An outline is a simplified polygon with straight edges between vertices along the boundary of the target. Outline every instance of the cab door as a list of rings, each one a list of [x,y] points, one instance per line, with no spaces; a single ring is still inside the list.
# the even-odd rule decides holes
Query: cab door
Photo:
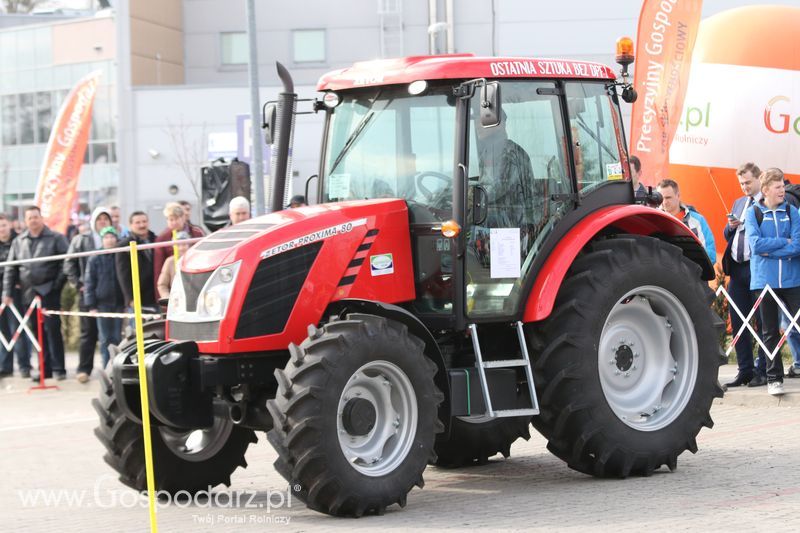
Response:
[[[465,311],[468,321],[493,320],[512,317],[517,314],[526,276],[537,253],[552,229],[571,207],[574,198],[561,103],[555,83],[534,81],[503,81],[500,85],[501,102],[500,123],[493,127],[482,127],[480,120],[480,98],[472,97],[469,121],[467,201],[465,248],[463,259],[465,263]],[[469,209],[476,194],[481,196],[485,208],[479,218]]]

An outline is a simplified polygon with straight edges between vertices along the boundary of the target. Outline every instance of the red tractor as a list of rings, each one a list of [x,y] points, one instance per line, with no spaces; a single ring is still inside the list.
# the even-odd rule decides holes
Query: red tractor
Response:
[[[340,517],[382,512],[395,502],[401,507],[429,464],[452,468],[483,462],[498,453],[508,456],[511,445],[533,426],[549,440],[548,449],[575,470],[599,477],[647,476],[663,465],[674,471],[680,453],[697,450],[695,438],[702,426],[711,427],[710,406],[723,393],[716,376],[723,359],[717,337],[723,322],[711,311],[713,267],[699,242],[685,225],[663,212],[634,201],[618,98],[636,98],[629,84],[604,65],[580,61],[450,55],[364,62],[324,76],[317,85],[323,96],[313,106],[325,119],[317,186],[318,205],[280,211],[295,101],[288,73],[281,71],[286,87],[276,111],[267,105],[264,122],[277,154],[271,213],[218,231],[192,247],[183,258],[169,300],[165,338],[152,323],[145,346],[157,490],[196,492],[229,480],[261,430],[278,453],[275,467],[309,508]],[[106,459],[126,484],[142,491],[146,487],[136,346],[128,341],[115,354],[96,406],[102,419],[96,433],[107,449]]]

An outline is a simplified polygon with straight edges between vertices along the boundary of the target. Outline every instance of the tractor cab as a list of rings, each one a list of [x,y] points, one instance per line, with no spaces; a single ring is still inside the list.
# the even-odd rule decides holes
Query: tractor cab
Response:
[[[558,242],[552,238],[561,221],[595,191],[607,188],[601,204],[632,203],[626,154],[614,72],[604,65],[577,61],[510,58],[484,58],[462,55],[365,62],[322,78],[318,88],[324,93],[318,108],[326,113],[317,194],[320,203],[396,197],[407,201],[414,262],[416,297],[410,308],[430,327],[461,328],[468,322],[513,319],[521,314],[541,252]]]

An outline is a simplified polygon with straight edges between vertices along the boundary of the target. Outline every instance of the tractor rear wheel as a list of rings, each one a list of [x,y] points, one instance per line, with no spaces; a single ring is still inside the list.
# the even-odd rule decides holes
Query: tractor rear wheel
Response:
[[[600,477],[626,477],[630,475],[649,475],[663,464],[674,470],[682,451],[697,452],[696,436],[702,427],[714,425],[709,413],[713,398],[723,396],[718,380],[718,367],[725,362],[717,337],[724,324],[710,307],[714,294],[700,277],[700,268],[683,256],[679,248],[654,238],[628,235],[595,242],[572,266],[560,290],[552,314],[542,327],[529,333],[535,351],[534,372],[541,413],[531,422],[548,440],[548,449],[575,470]]]
[[[485,464],[490,458],[500,452],[504,458],[510,457],[510,447],[518,438],[530,439],[529,429],[530,417],[496,418],[491,418],[485,415],[467,417],[456,417],[452,419],[451,424],[450,435],[447,441],[437,443],[435,449],[437,457],[436,466],[451,468]]]
[[[278,387],[275,399],[267,403],[275,424],[267,437],[279,454],[275,469],[288,480],[296,496],[314,510],[337,516],[360,516],[366,513],[382,514],[386,507],[395,503],[404,506],[408,492],[416,485],[422,487],[422,474],[428,462],[436,460],[433,448],[436,433],[443,430],[437,410],[444,397],[432,379],[438,367],[423,353],[424,343],[408,331],[405,325],[375,315],[351,314],[344,320],[333,320],[319,329],[310,325],[308,338],[299,346],[290,345],[291,358],[284,370],[275,370]]]

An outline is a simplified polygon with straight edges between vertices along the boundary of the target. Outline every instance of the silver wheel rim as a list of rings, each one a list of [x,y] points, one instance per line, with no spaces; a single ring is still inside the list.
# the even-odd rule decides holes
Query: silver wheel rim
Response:
[[[370,477],[378,477],[392,472],[404,462],[411,448],[415,437],[418,419],[416,394],[409,378],[398,366],[386,361],[379,360],[362,365],[349,379],[340,397],[337,412],[337,428],[339,441],[342,452],[350,465],[359,472]],[[369,401],[375,411],[375,424],[366,435],[354,435],[347,431],[343,418],[346,404],[354,398],[358,398]]]
[[[605,398],[615,415],[627,425],[641,431],[656,431],[672,423],[684,410],[694,389],[699,361],[699,350],[692,320],[682,303],[669,291],[657,286],[643,286],[629,292],[617,301],[608,316],[600,338],[598,354],[598,366],[600,381]]]
[[[230,418],[217,416],[211,428],[181,431],[165,427],[158,427],[163,440],[172,453],[185,460],[192,462],[198,462],[207,460],[217,455],[227,442],[233,429],[233,423]]]

